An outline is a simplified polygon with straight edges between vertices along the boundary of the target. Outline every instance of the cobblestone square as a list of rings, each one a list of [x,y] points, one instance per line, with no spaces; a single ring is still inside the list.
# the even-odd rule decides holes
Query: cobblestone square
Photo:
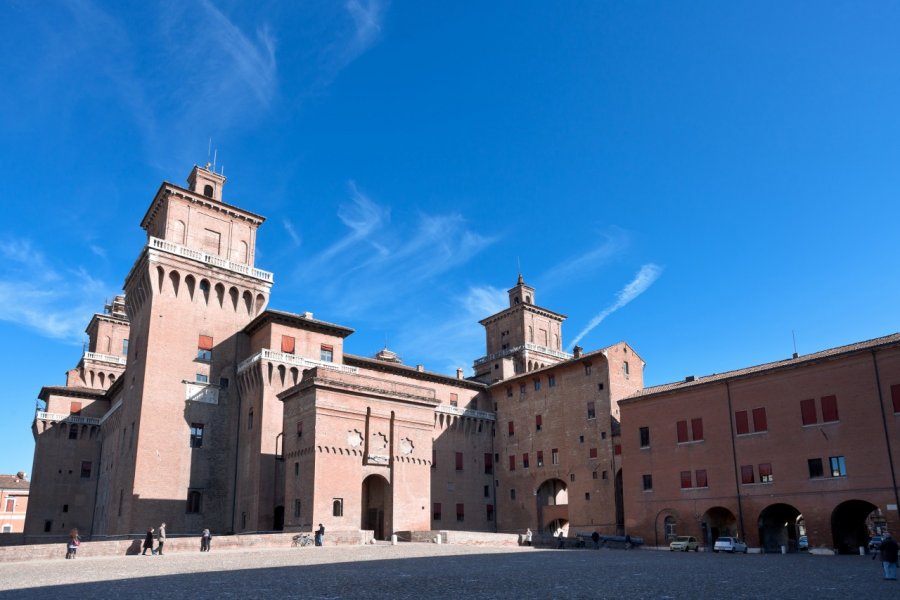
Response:
[[[900,596],[899,582],[881,580],[881,563],[868,557],[850,556],[685,554],[645,550],[550,550],[421,544],[248,550],[201,553],[174,553],[163,556],[90,557],[88,543],[77,559],[0,564],[0,598],[302,598],[325,599],[360,598],[506,598],[529,599],[617,598],[654,599],[709,598],[888,598]]]

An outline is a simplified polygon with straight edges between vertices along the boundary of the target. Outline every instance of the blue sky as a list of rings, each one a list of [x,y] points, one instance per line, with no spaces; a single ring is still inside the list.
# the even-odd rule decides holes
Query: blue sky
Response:
[[[386,344],[408,363],[451,374],[485,352],[479,320],[501,307],[520,267],[539,304],[567,315],[563,344],[595,349],[624,339],[646,360],[645,381],[654,384],[790,357],[794,331],[799,352],[806,353],[899,331],[898,237],[900,177],[900,6],[894,2],[458,2],[438,3],[353,0],[346,2],[35,2],[14,0],[0,4],[0,195],[5,217],[0,224],[0,334],[4,340],[0,472],[31,471],[34,401],[42,385],[62,385],[65,371],[77,365],[89,316],[115,294],[146,239],[138,223],[161,180],[183,184],[192,165],[206,162],[210,138],[226,176],[225,200],[268,217],[258,237],[257,266],[276,273],[270,307],[315,315],[357,329],[345,344],[348,351],[369,356]]]

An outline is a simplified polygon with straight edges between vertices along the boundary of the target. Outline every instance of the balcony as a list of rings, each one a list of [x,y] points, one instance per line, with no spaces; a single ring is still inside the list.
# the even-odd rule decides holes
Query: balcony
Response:
[[[252,277],[271,283],[273,282],[273,273],[255,268],[251,266],[226,260],[220,257],[154,237],[150,237],[148,243],[149,247],[206,264]]]
[[[479,358],[474,361],[474,365],[478,365],[501,358],[526,350],[528,351],[537,352],[563,360],[570,360],[574,355],[572,354],[531,343],[525,343],[525,344],[498,352]]]
[[[275,351],[268,349],[264,349],[259,352],[246,359],[239,364],[237,372],[240,373],[253,364],[262,360],[277,362],[299,367],[303,370],[313,368],[320,368],[331,371],[352,374],[357,374],[360,370],[355,367],[325,361],[321,361],[290,354]]]
[[[85,352],[83,356],[83,360],[87,360],[103,362],[125,366],[128,363],[125,357],[89,352]]]
[[[491,412],[477,410],[473,409],[461,408],[442,404],[435,407],[435,411],[439,413],[443,413],[456,416],[473,418],[491,421],[496,421],[495,413]]]
[[[50,413],[42,411],[36,411],[35,420],[58,422],[64,422],[69,424],[90,425],[100,425],[100,419],[96,418],[84,417],[76,415],[55,413]]]

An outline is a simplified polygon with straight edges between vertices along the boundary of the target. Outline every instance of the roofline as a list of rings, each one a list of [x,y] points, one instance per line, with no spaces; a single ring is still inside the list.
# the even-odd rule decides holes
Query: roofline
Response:
[[[537,373],[546,372],[558,367],[565,366],[569,366],[577,362],[583,362],[587,359],[591,359],[597,357],[601,357],[608,362],[608,357],[605,352],[612,346],[600,349],[575,357],[555,363],[553,363],[541,368],[514,375],[514,376],[487,384],[490,387],[498,386],[519,380],[521,378],[532,378]]]
[[[374,370],[378,370],[406,376],[417,379],[461,387],[474,390],[485,390],[489,385],[468,379],[462,379],[430,371],[421,371],[417,368],[397,363],[391,363],[377,359],[344,353],[344,364]]]
[[[214,200],[185,188],[164,180],[161,184],[153,199],[147,209],[140,223],[141,229],[146,229],[147,222],[157,203],[168,189],[171,192],[176,192],[188,195],[192,199],[215,205],[220,205],[226,209],[233,211],[252,220],[258,221],[257,225],[261,225],[266,220],[264,216],[252,212],[224,202],[225,201]]]
[[[251,335],[263,327],[267,323],[274,322],[290,325],[298,328],[332,334],[345,338],[356,331],[351,328],[320,320],[309,318],[299,314],[271,309],[266,309],[242,329],[246,334]]]
[[[495,319],[505,316],[518,309],[529,309],[535,312],[540,312],[545,314],[562,320],[566,320],[567,316],[533,304],[521,303],[520,304],[510,307],[487,317],[479,321],[479,324],[485,325]]]
[[[895,333],[890,335],[827,349],[811,354],[781,360],[705,376],[698,377],[691,381],[677,381],[646,388],[619,401],[620,404],[631,404],[641,400],[673,394],[689,388],[697,388],[757,377],[766,374],[810,365],[820,362],[835,360],[858,354],[867,353],[894,347],[900,347],[900,333]]]
[[[63,396],[100,399],[106,396],[106,390],[96,390],[89,388],[58,386],[43,386],[39,393],[38,398],[47,402],[50,394],[55,394]]]

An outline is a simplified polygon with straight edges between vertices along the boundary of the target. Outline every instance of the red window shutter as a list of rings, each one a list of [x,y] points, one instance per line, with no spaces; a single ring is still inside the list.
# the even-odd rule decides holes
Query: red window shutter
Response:
[[[691,488],[692,486],[691,471],[683,471],[680,473],[681,483],[681,488],[684,489]]]
[[[281,342],[281,353],[294,354],[295,350],[295,337],[283,335]]]
[[[529,457],[528,453],[523,453],[522,458],[523,469],[524,468],[528,468],[529,466]]]
[[[329,345],[322,344],[321,346],[321,350],[326,351],[333,352],[333,346]]]
[[[209,336],[200,335],[198,339],[198,350],[213,350],[213,338]]]
[[[538,414],[537,416],[536,414],[536,427],[538,428],[542,427],[542,415]]]
[[[677,439],[678,443],[683,443],[688,441],[687,424],[687,420],[677,421]]]
[[[742,484],[750,484],[754,483],[754,473],[752,465],[748,465],[744,466],[741,466],[741,474]]]
[[[735,420],[736,434],[740,435],[749,433],[749,428],[748,415],[747,411],[736,411],[735,414]]]
[[[617,455],[621,455],[622,451],[622,449],[621,444],[615,444],[614,447],[614,454]]]
[[[457,519],[461,521],[464,516],[464,504],[462,503],[457,503],[456,506]]]
[[[768,480],[767,478],[770,478],[772,474],[772,468],[771,463],[763,463],[759,465],[759,471],[760,481],[764,482]]]
[[[589,451],[589,458],[596,458],[598,457],[598,453],[597,448],[590,448]]]
[[[894,413],[900,413],[900,384],[891,386],[891,393]]]
[[[817,423],[817,418],[815,400],[813,399],[809,399],[805,400],[802,400],[800,404],[802,421],[803,426]]]
[[[754,432],[760,432],[767,431],[767,422],[766,409],[763,407],[753,409],[752,413]]]
[[[543,464],[543,451],[537,451],[537,460],[538,466],[542,466]]]
[[[70,413],[73,415],[79,415],[82,409],[82,403],[80,402],[71,402],[70,407]]]
[[[484,453],[484,464],[486,469],[486,473],[491,471],[487,470],[492,468],[492,454],[488,453]]]
[[[463,453],[461,452],[457,452],[455,456],[456,466],[456,470],[459,471],[463,470]]]
[[[514,434],[514,422],[509,420],[508,425],[508,432],[509,436],[513,436]]]
[[[696,482],[696,486],[702,488],[708,487],[707,475],[707,471],[705,470],[698,470],[695,472]]]
[[[509,470],[514,472],[515,468],[515,456],[510,454],[509,459]]]
[[[822,397],[821,402],[823,422],[833,422],[839,420],[837,401],[836,396],[830,395],[831,396]]]
[[[698,441],[704,439],[703,434],[703,429],[702,418],[697,418],[691,420],[692,437],[693,441]]]

